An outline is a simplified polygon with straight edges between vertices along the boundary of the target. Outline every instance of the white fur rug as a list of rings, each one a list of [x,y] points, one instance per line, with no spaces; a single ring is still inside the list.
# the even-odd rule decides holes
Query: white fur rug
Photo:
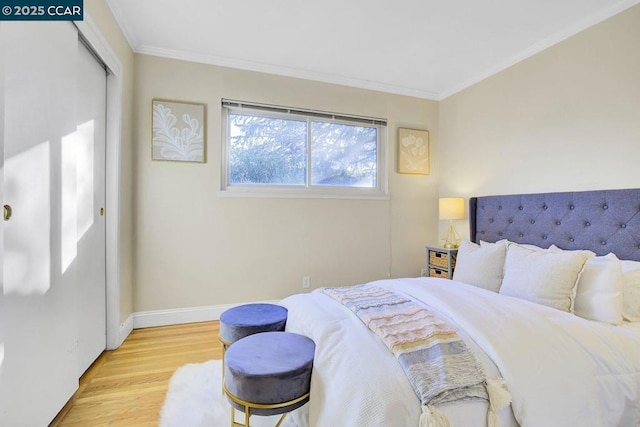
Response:
[[[160,414],[160,427],[225,427],[230,425],[230,405],[221,390],[221,360],[211,360],[201,364],[188,364],[176,370],[170,381],[165,401]],[[281,427],[295,427],[307,425],[306,418],[307,404],[297,410],[287,415]],[[251,427],[274,427],[280,415],[267,417],[259,416],[251,416]],[[236,422],[244,422],[244,413],[236,411]]]

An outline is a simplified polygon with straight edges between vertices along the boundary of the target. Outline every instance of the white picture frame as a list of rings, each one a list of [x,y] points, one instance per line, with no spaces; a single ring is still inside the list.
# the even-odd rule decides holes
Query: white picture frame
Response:
[[[206,163],[206,131],[207,105],[202,103],[153,98],[152,103],[152,160]]]
[[[425,130],[421,130],[404,128],[398,128],[397,152],[398,160],[398,173],[406,174],[430,175],[430,158],[429,135],[429,131]]]

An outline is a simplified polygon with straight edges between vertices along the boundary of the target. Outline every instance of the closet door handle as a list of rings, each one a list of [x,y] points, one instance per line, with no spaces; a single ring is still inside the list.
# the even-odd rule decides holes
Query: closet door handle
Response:
[[[12,215],[12,209],[10,205],[5,204],[4,207],[4,219],[5,221],[9,221]]]

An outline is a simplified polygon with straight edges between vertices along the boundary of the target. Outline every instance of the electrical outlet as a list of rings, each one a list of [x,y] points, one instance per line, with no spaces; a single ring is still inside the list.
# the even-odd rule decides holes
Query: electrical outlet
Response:
[[[427,277],[427,268],[422,268],[420,273],[421,277]]]
[[[302,279],[302,288],[306,289],[310,287],[310,277],[308,276],[304,276]]]

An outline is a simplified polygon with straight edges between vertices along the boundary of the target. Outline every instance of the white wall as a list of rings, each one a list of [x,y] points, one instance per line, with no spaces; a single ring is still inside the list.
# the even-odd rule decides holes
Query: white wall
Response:
[[[303,80],[136,54],[135,107],[136,132],[135,183],[135,312],[278,299],[301,291],[302,276],[311,276],[312,287],[352,284],[392,276],[417,276],[423,264],[425,244],[437,241],[437,162],[429,176],[398,175],[395,171],[395,140],[398,126],[431,129],[432,148],[437,146],[437,102]],[[389,176],[390,200],[287,199],[271,198],[233,198],[220,196],[221,98],[226,98],[384,118],[388,118]],[[207,163],[203,164],[151,161],[151,102],[153,97],[208,103]]]
[[[438,155],[441,165],[439,192],[442,196],[458,196],[639,187],[640,181],[638,162],[640,154],[640,6],[634,6],[626,11],[475,85],[440,102]],[[468,235],[467,225],[461,222],[457,229]]]

